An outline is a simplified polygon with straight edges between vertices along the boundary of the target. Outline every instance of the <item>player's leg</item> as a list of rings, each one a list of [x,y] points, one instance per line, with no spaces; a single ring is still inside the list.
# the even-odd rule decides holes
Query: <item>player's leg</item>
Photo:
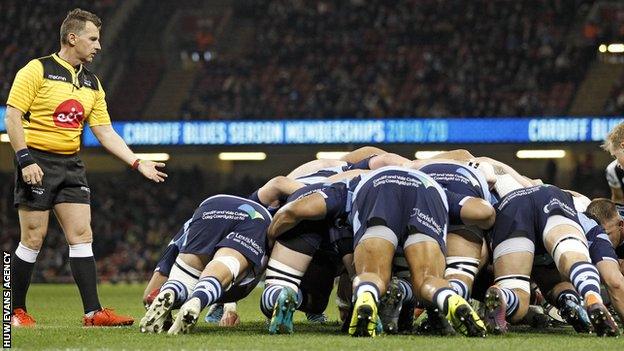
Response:
[[[301,282],[302,300],[299,309],[305,313],[308,321],[314,323],[325,323],[328,316],[324,313],[327,307],[334,285],[334,281],[339,272],[342,267],[342,263],[338,254],[328,250],[318,250],[314,256]]]
[[[569,324],[572,325],[576,332],[581,333],[589,333],[591,330],[591,322],[587,313],[587,312],[583,306],[583,300],[570,282],[565,281],[557,284],[554,287],[549,293],[551,300],[557,308],[561,317]]]
[[[483,241],[480,231],[470,228],[459,228],[454,232],[447,233],[447,247],[446,268],[444,278],[448,280],[452,288],[461,296],[468,301],[470,294],[474,280],[479,270],[481,253],[482,253]]]
[[[200,278],[188,299],[181,307],[175,320],[168,333],[172,335],[183,333],[188,333],[195,325],[202,310],[207,306],[216,302],[238,277],[250,267],[250,263],[244,255],[238,251],[234,249],[226,247],[221,247],[216,252],[214,256],[202,271]]]
[[[437,307],[446,317],[457,331],[468,336],[484,336],[486,331],[483,323],[467,302],[452,289],[447,281],[443,278],[445,267],[445,258],[439,242],[427,235],[416,233],[409,236],[404,245],[405,256],[409,265],[414,293],[419,300]]]
[[[98,295],[97,288],[96,265],[92,249],[93,235],[91,228],[91,210],[89,204],[81,203],[59,203],[54,206],[55,214],[64,232],[69,248],[69,261],[73,277],[79,290],[83,304],[84,311],[83,326],[110,326],[131,325],[134,321],[132,317],[116,315],[112,310],[101,307]]]
[[[551,216],[547,221],[543,235],[544,246],[553,258],[560,273],[569,279],[583,298],[588,314],[597,334],[601,336],[615,336],[619,335],[618,327],[602,301],[600,286],[600,277],[598,271],[591,262],[587,244],[582,228],[575,222],[562,216]]]
[[[368,227],[354,249],[354,260],[356,276],[353,282],[353,288],[355,304],[349,327],[349,333],[353,336],[375,336],[377,332],[378,319],[377,310],[381,291],[385,291],[391,277],[392,261],[397,243],[397,236],[390,228],[380,225]]]
[[[495,248],[494,255],[494,284],[486,292],[484,301],[486,309],[486,322],[489,330],[496,334],[506,333],[508,329],[508,322],[516,323],[521,321],[527,313],[530,297],[530,274],[532,269],[534,245],[530,239],[520,237],[516,237],[504,241]]]
[[[312,259],[315,247],[308,245],[305,241],[293,239],[287,243],[279,241],[275,244],[269,260],[266,272],[265,287],[261,297],[261,311],[270,319],[269,330],[270,334],[281,333],[293,333],[293,314],[302,302],[301,282]]]
[[[49,211],[35,210],[21,205],[18,210],[20,226],[20,241],[15,251],[11,264],[11,273],[12,303],[13,313],[11,321],[14,326],[34,326],[35,321],[26,311],[26,297],[35,263],[47,232],[49,217]]]
[[[169,243],[165,249],[164,249],[151,277],[144,291],[143,298],[143,303],[146,309],[151,305],[154,299],[158,294],[162,285],[167,281],[179,253],[179,248],[176,242],[183,236],[185,231],[183,226]]]
[[[147,310],[145,315],[140,322],[140,328],[141,332],[149,332],[160,333],[170,329],[172,322],[171,311],[180,307],[188,299],[195,287],[200,277],[202,271],[210,257],[206,255],[199,255],[187,253],[178,254],[174,264],[170,269],[169,276],[165,283],[161,286],[158,293]]]

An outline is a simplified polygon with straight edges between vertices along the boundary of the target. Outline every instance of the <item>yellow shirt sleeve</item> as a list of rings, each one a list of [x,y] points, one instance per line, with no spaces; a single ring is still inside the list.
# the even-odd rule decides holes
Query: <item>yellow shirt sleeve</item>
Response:
[[[111,121],[110,116],[107,109],[107,104],[105,100],[105,93],[102,85],[97,77],[99,89],[96,93],[96,99],[92,110],[88,118],[88,122],[90,126],[105,125],[110,125]]]
[[[8,96],[7,104],[16,108],[25,114],[29,111],[31,105],[36,97],[37,93],[43,82],[43,66],[39,60],[31,60],[28,64],[18,71]]]

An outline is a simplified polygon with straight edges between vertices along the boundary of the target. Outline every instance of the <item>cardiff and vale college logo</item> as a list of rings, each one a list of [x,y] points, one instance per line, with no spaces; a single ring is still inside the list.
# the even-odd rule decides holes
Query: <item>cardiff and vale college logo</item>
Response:
[[[252,219],[260,219],[265,220],[265,218],[253,208],[253,206],[246,204],[244,204],[240,206],[239,205],[238,209],[243,211],[247,213],[250,217]]]

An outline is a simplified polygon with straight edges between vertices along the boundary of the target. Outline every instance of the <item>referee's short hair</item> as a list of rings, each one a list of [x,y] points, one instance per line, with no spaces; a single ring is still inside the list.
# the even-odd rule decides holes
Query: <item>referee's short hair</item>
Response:
[[[67,16],[62,23],[60,29],[60,34],[61,44],[69,44],[67,36],[71,33],[77,33],[85,29],[86,23],[88,21],[93,23],[98,29],[101,28],[101,19],[96,15],[90,12],[84,10],[77,8],[68,12]]]

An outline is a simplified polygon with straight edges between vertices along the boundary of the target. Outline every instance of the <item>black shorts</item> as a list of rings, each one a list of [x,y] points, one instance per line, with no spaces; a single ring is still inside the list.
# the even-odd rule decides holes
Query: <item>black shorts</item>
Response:
[[[47,210],[52,209],[55,204],[62,203],[79,203],[90,204],[90,189],[87,182],[85,166],[77,154],[69,155],[56,154],[30,148],[29,150],[32,157],[37,164],[42,170],[44,174],[42,182],[42,186],[26,184],[23,180],[21,169],[15,160],[16,171],[14,197],[14,205],[17,207],[21,205],[37,210]]]

